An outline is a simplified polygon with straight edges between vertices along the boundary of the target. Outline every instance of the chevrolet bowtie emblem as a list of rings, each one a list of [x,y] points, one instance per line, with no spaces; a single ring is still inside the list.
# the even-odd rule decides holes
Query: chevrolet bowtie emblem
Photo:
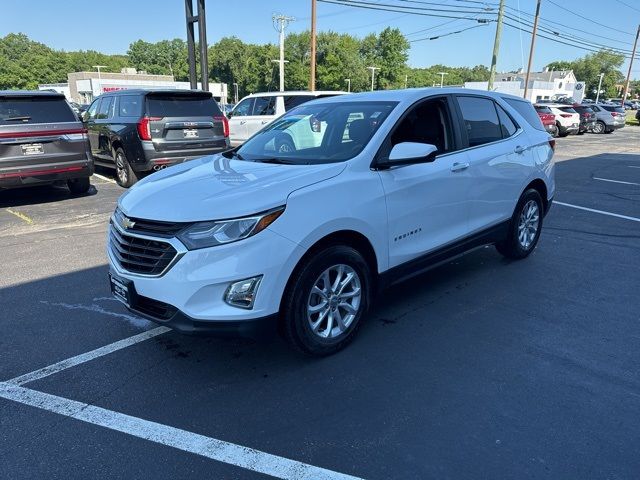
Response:
[[[121,226],[125,229],[133,228],[135,226],[136,222],[133,221],[128,218],[123,216],[120,223],[121,223]]]

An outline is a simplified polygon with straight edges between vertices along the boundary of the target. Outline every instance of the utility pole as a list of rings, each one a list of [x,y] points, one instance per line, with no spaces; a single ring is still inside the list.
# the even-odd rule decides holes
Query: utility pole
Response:
[[[238,104],[238,83],[234,82],[233,84],[234,90],[234,103]]]
[[[351,80],[350,78],[346,78],[345,81],[347,82],[348,86],[348,91],[350,94],[351,88]]]
[[[284,76],[285,78],[284,66],[285,62],[284,57],[284,50],[285,30],[289,23],[296,19],[293,17],[282,15],[273,15],[274,26],[279,33],[279,41],[280,57],[278,62],[279,64],[279,76],[280,81],[279,90],[284,92]]]
[[[503,23],[504,11],[504,0],[500,0],[497,23],[494,43],[493,50],[492,58],[490,70],[490,75],[488,83],[488,90],[491,91],[493,90],[494,83],[496,71],[497,58],[499,53],[500,43]]]
[[[629,66],[628,73],[626,79],[625,86],[623,94],[621,106],[624,108],[624,103],[626,100],[628,93],[629,86],[631,73],[638,42],[640,35],[640,26],[639,24],[635,39]]]
[[[380,68],[378,67],[371,66],[367,67],[371,72],[372,79],[371,82],[371,91],[375,90],[374,89],[375,83],[375,70],[379,70]]]
[[[445,75],[449,75],[448,74],[447,72],[438,72],[438,73],[441,77],[440,88],[443,88],[444,78]]]
[[[524,91],[523,97],[526,99],[527,97],[530,74],[531,69],[535,43],[540,12],[541,0],[537,0],[537,3],[535,16],[532,34],[532,38],[531,43],[527,69],[525,80]]]
[[[203,91],[208,91],[209,87],[208,78],[208,54],[206,34],[205,0],[197,0],[197,15],[194,15],[193,0],[185,0],[186,27],[187,31],[187,44],[190,88],[194,90],[197,89],[196,56],[195,43],[194,24],[198,22],[198,39],[200,51],[201,83],[201,87]]]
[[[407,89],[408,85],[408,75],[405,75],[405,81],[404,88]]]
[[[597,104],[598,103],[601,89],[601,87],[604,75],[605,75],[604,73],[600,73],[599,76],[599,81],[596,95],[596,99],[595,103]]]
[[[101,76],[101,68],[105,68],[108,66],[102,65],[94,65],[93,68],[96,68],[98,73],[99,93],[99,94],[103,93],[102,89]]]
[[[310,58],[310,74],[309,91],[315,91],[316,69],[316,0],[311,0],[311,35]]]
[[[208,50],[206,34],[205,0],[197,0],[198,18],[199,43],[200,51],[201,82],[201,90],[207,92],[209,91],[208,71]]]

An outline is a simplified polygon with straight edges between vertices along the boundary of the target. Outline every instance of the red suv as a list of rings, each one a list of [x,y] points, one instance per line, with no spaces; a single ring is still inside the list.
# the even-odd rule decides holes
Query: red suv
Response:
[[[558,135],[558,129],[556,123],[556,117],[548,106],[540,105],[534,105],[535,108],[546,131],[555,137]]]

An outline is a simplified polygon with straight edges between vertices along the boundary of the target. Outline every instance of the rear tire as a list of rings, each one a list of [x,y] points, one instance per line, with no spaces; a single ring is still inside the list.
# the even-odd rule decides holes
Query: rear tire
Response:
[[[370,304],[373,281],[371,269],[361,254],[353,248],[345,245],[331,245],[315,253],[294,271],[282,301],[280,328],[282,335],[295,349],[312,356],[324,356],[332,354],[342,349],[352,341]]]
[[[505,240],[496,244],[496,249],[504,256],[511,259],[522,259],[526,257],[536,248],[541,232],[544,214],[544,209],[542,199],[538,191],[534,189],[529,189],[523,193],[517,204],[508,228],[508,233]]]
[[[119,185],[124,188],[129,188],[135,184],[138,180],[138,176],[131,167],[122,148],[117,148],[115,154],[116,180]]]
[[[84,177],[80,178],[67,180],[67,185],[71,193],[75,195],[79,195],[84,194],[88,192],[91,186],[89,177]]]
[[[558,123],[557,125],[557,129],[558,133],[557,136],[560,137],[565,137],[568,135],[568,131],[562,129],[560,125]]]

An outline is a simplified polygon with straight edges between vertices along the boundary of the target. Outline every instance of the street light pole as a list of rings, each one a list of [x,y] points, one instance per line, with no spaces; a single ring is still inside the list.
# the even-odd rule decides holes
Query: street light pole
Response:
[[[309,87],[310,91],[315,91],[316,78],[316,0],[311,0],[311,26],[310,67],[310,80]]]
[[[438,73],[441,77],[440,88],[443,88],[444,76],[449,74],[447,73],[449,72],[438,72]]]
[[[380,68],[378,67],[370,66],[366,68],[370,70],[371,70],[372,81],[371,82],[371,91],[375,90],[374,89],[375,83],[375,70],[379,70]]]
[[[107,68],[107,66],[103,65],[94,65],[93,68],[96,68],[98,73],[99,87],[99,94],[103,93],[102,92],[101,73],[101,68]]]
[[[345,81],[347,82],[348,86],[348,91],[350,94],[351,86],[351,80],[350,78],[346,78]]]
[[[283,15],[273,15],[272,19],[279,25],[275,28],[279,33],[279,48],[280,52],[279,65],[279,73],[280,81],[279,90],[284,92],[284,84],[285,75],[284,66],[285,62],[284,57],[284,52],[285,30],[289,23],[296,18]]]
[[[596,97],[596,103],[595,101],[596,105],[598,102],[601,89],[601,87],[604,75],[606,74],[602,73],[600,74],[599,75],[599,80]]]
[[[235,101],[234,103],[238,104],[238,83],[234,82],[233,84],[234,88],[234,97]]]

